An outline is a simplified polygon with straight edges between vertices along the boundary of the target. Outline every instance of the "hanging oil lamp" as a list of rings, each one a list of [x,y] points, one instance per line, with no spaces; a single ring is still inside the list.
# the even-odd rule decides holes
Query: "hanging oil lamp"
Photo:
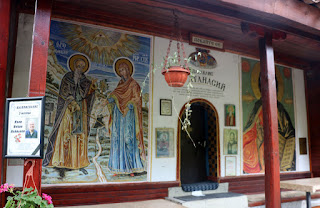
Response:
[[[166,58],[165,56],[162,72],[168,85],[171,87],[182,87],[185,83],[190,73],[189,66],[188,68],[186,56],[180,30],[179,27],[178,21],[178,17],[173,10],[174,20],[174,26],[172,34],[167,51]],[[177,51],[175,52],[173,57],[169,57],[170,51],[171,46],[174,39],[177,41]],[[181,56],[180,54],[182,50],[182,55],[183,61],[181,61]],[[181,44],[181,49],[180,47]]]

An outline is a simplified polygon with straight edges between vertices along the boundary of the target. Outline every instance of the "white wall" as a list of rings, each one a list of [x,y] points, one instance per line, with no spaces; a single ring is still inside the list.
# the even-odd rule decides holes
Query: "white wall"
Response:
[[[216,90],[215,94],[199,96],[197,94],[192,94],[190,98],[192,99],[199,98],[206,99],[214,105],[217,111],[219,118],[219,123],[220,127],[219,132],[220,138],[221,176],[224,176],[225,171],[224,166],[223,143],[222,144],[224,121],[224,104],[236,104],[236,126],[231,128],[239,129],[240,120],[239,119],[239,100],[239,69],[238,71],[239,56],[237,55],[225,52],[220,52],[212,50],[210,53],[217,61],[217,66],[215,69],[203,70],[201,71],[213,72],[213,76],[211,78],[226,85],[224,92],[213,86],[203,84],[193,83],[193,89],[211,90]],[[186,87],[179,89],[173,88],[168,86],[161,72],[161,68],[154,73],[153,106],[153,132],[155,128],[175,128],[175,155],[177,155],[176,148],[177,136],[178,114],[188,100],[187,96],[177,92],[178,91],[186,92]],[[164,159],[155,157],[155,133],[153,133],[152,144],[152,170],[151,180],[155,181],[176,180],[176,158],[168,158]],[[168,39],[159,38],[155,37],[155,50],[154,54],[155,60],[155,66],[160,66],[161,63],[166,55],[167,48],[169,43]],[[160,111],[160,99],[172,99],[173,108],[173,112],[172,116],[160,116],[159,109]],[[195,47],[185,44],[185,52],[188,55],[196,51]],[[240,150],[239,148],[237,158],[237,167],[240,167]],[[175,51],[176,43],[172,42],[171,52]],[[240,173],[240,169],[238,168],[238,176]],[[222,95],[216,95],[222,92]]]
[[[12,97],[16,98],[17,97],[24,97],[28,96],[29,71],[30,67],[30,62],[32,41],[33,21],[33,15],[26,14],[20,13],[19,18],[18,29],[16,47],[16,53],[14,69],[13,82],[12,93]],[[23,159],[8,159],[6,182],[10,184],[14,184],[19,187],[22,186],[23,176]]]
[[[304,74],[302,70],[294,69],[293,70],[293,75],[294,97],[295,118],[296,142],[296,161],[297,165],[296,170],[299,171],[309,171],[310,169],[308,142],[308,134],[307,117],[306,106],[305,93],[305,89]],[[306,138],[307,144],[307,155],[300,155],[299,146],[299,138]]]
[[[181,109],[188,100],[186,95],[181,95],[186,91],[186,87],[180,88],[176,88],[168,87],[159,68],[152,77],[153,83],[153,100],[151,108],[154,112],[150,115],[151,129],[150,133],[151,137],[151,155],[149,167],[150,181],[176,181],[177,157],[177,135],[178,115]],[[200,89],[214,91],[215,93],[196,96],[200,93],[191,95],[191,99],[199,98],[206,99],[214,105],[217,111],[219,118],[219,127],[221,176],[225,176],[225,156],[223,150],[224,109],[224,104],[235,104],[236,108],[236,127],[227,127],[237,129],[239,134],[239,140],[237,160],[237,175],[242,175],[242,152],[240,148],[242,147],[242,136],[241,99],[241,88],[240,84],[241,74],[241,57],[235,54],[211,50],[210,54],[215,58],[218,64],[216,68],[212,70],[201,70],[204,71],[213,71],[212,78],[226,86],[224,92],[213,86],[202,84],[193,83],[194,89],[198,90]],[[12,93],[13,97],[24,97],[27,95],[28,85],[33,19],[33,15],[21,14],[19,18],[15,68]],[[299,155],[299,137],[308,137],[307,121],[303,71],[294,68],[293,73],[296,134],[296,139],[297,171],[307,171],[310,169],[309,164],[309,155]],[[155,128],[174,128],[174,157],[170,158],[156,158]],[[10,164],[15,163],[18,165],[7,167],[7,182],[16,184],[16,186],[22,186],[22,181],[23,167],[20,161],[10,161]],[[169,40],[161,38],[155,37],[154,44],[154,56],[155,66],[159,66],[166,55]],[[160,99],[172,99],[173,111],[172,116],[160,116]],[[185,50],[187,55],[196,51],[195,47],[189,45],[185,43]],[[171,52],[176,46],[173,41]]]
[[[225,156],[223,153],[223,129],[228,128],[237,129],[239,133],[237,163],[237,175],[242,175],[242,130],[243,126],[242,121],[242,115],[241,82],[241,57],[232,53],[222,52],[211,50],[210,54],[217,60],[218,66],[213,70],[214,74],[213,79],[226,84],[226,87],[222,97],[217,97],[213,95],[199,96],[192,94],[190,99],[200,98],[205,99],[212,103],[215,107],[219,116],[220,154],[220,176],[225,176]],[[179,89],[168,87],[162,74],[159,68],[154,75],[154,89],[153,106],[154,110],[153,117],[152,152],[151,181],[155,181],[176,180],[177,158],[155,158],[156,147],[155,146],[155,128],[175,128],[175,156],[177,153],[176,145],[177,141],[177,136],[178,115],[181,109],[188,100],[187,95],[180,95],[179,91],[186,91],[185,87]],[[308,139],[307,119],[303,71],[298,69],[293,69],[293,81],[294,99],[296,138],[296,171],[309,171],[309,153],[306,155],[300,155],[299,150],[299,138],[304,137]],[[155,37],[155,66],[159,66],[166,55],[167,48],[169,43],[168,39],[159,38]],[[236,127],[224,127],[224,104],[236,104]],[[172,99],[173,103],[173,116],[160,116],[160,99]],[[204,89],[217,90],[214,87],[193,83],[194,89],[200,88]],[[185,43],[185,50],[188,55],[196,51],[195,47],[189,45]],[[171,51],[175,51],[176,44],[173,41]],[[204,71],[211,71],[209,70],[201,70]]]

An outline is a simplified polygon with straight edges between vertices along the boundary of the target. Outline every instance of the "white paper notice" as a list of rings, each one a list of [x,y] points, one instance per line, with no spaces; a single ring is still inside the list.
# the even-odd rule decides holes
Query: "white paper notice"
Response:
[[[7,140],[7,156],[39,156],[40,154],[39,148],[40,142],[41,113],[41,100],[34,100],[30,101],[22,101],[10,102],[9,107],[8,129]]]
[[[195,196],[205,196],[201,190],[197,191],[192,191],[192,195]]]

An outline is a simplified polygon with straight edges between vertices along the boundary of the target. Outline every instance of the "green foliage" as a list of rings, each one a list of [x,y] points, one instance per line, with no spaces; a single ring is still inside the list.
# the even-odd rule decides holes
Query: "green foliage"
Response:
[[[4,192],[8,192],[12,194],[14,196],[8,196],[7,198],[7,202],[5,206],[5,208],[52,208],[54,207],[52,203],[51,198],[49,195],[43,194],[43,196],[42,197],[38,195],[38,193],[37,189],[30,188],[26,188],[22,191],[13,191],[14,186],[8,186],[7,184],[3,184],[1,187],[1,193]]]
[[[54,79],[51,73],[47,72],[46,81],[48,83],[53,84],[51,85],[55,86],[55,88],[59,89],[60,85],[59,87],[59,84],[55,83],[54,80]]]

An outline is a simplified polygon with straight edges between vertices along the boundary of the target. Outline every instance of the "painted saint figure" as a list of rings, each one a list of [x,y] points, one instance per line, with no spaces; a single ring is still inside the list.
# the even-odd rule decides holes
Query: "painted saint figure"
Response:
[[[235,116],[234,105],[227,105],[226,110],[227,110],[226,115],[225,122],[225,126],[235,126]]]
[[[243,171],[246,173],[262,173],[265,171],[264,154],[264,140],[263,117],[262,102],[261,98],[256,101],[254,107],[251,112],[248,120],[244,128],[243,139]],[[280,170],[282,171],[295,170],[295,130],[293,126],[289,115],[282,103],[277,100],[278,124],[279,148]],[[277,92],[278,90],[278,82],[276,78]],[[259,89],[261,89],[260,86],[260,79],[259,82]]]
[[[237,140],[234,132],[230,132],[229,137],[228,145],[227,146],[228,150],[228,154],[237,154]]]
[[[90,117],[87,115],[90,115],[95,95],[93,82],[86,77],[84,73],[88,71],[90,63],[87,57],[81,54],[75,54],[70,57],[68,64],[71,71],[65,74],[61,82],[58,99],[57,112],[54,125],[48,139],[48,146],[43,164],[44,166],[60,168],[60,174],[63,178],[65,169],[80,169],[83,173],[87,174],[87,170],[83,169],[89,165],[88,152],[88,137],[90,129]]]
[[[111,146],[108,167],[114,175],[121,174],[129,174],[133,177],[135,173],[141,173],[145,171],[142,160],[146,160],[143,138],[142,113],[142,100],[140,94],[140,85],[132,78],[133,70],[133,65],[129,59],[125,58],[116,59],[114,66],[115,72],[121,79],[108,100],[112,107],[109,112],[112,112],[112,121],[110,122],[111,128]]]

